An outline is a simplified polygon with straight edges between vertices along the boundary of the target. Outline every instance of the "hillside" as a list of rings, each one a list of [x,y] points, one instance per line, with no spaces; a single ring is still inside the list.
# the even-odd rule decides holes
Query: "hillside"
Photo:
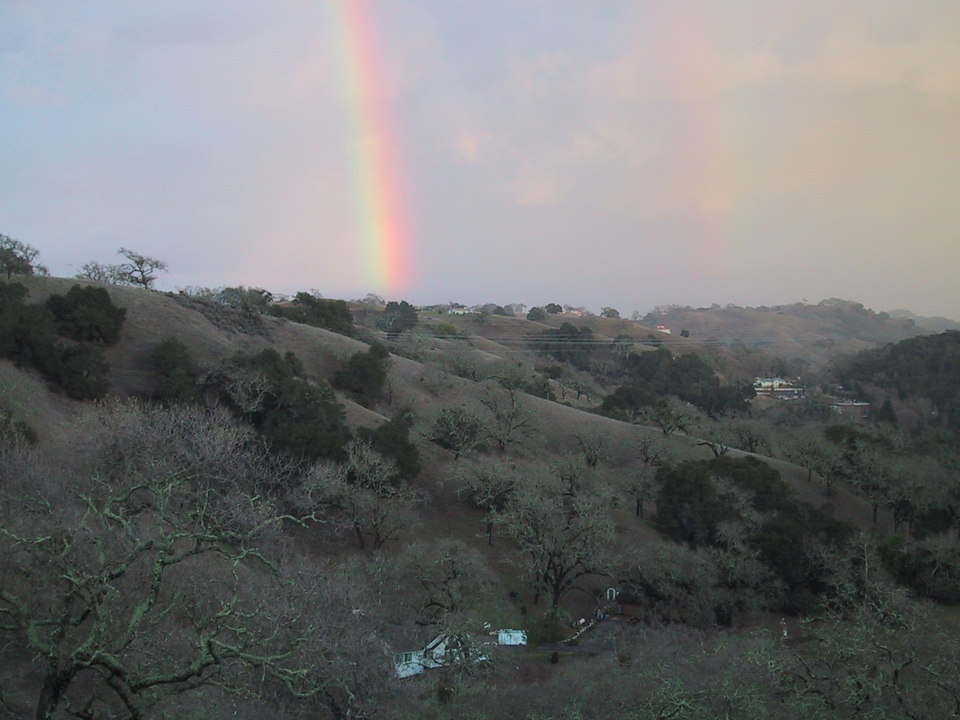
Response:
[[[267,315],[248,316],[228,307],[217,307],[181,297],[134,288],[104,285],[116,304],[127,309],[127,318],[116,344],[106,349],[111,393],[121,396],[149,397],[157,383],[148,356],[161,339],[173,336],[185,344],[199,367],[212,368],[236,352],[255,352],[269,347],[281,354],[293,352],[301,361],[310,380],[328,381],[349,355],[369,347],[365,341]],[[435,321],[426,315],[421,328],[398,339],[397,346],[403,355],[392,355],[389,371],[390,397],[371,408],[362,407],[342,392],[336,398],[345,406],[349,425],[376,425],[392,412],[410,408],[418,420],[415,429],[420,438],[429,435],[429,422],[442,407],[459,406],[478,408],[486,369],[512,363],[532,366],[533,354],[523,341],[529,334],[551,327],[517,318],[494,317],[478,328],[469,317],[452,319],[471,334],[464,339],[447,339],[429,331]],[[650,430],[622,423],[525,393],[523,397],[536,421],[539,450],[529,448],[534,460],[547,463],[555,456],[579,453],[573,440],[577,434],[594,433],[608,437],[617,463],[629,462],[629,446]],[[3,363],[5,404],[35,427],[43,440],[63,439],[63,423],[84,405],[43,388],[43,382],[33,374]],[[78,281],[46,277],[33,277],[20,280],[30,287],[30,302],[42,303],[51,293],[64,293]],[[595,337],[597,345],[606,345],[621,331],[633,333],[638,339],[653,331],[629,322],[591,318],[592,324],[609,332]],[[465,352],[477,367],[475,380],[459,376],[447,365]],[[381,332],[369,331],[366,337],[384,339]],[[438,481],[443,471],[427,469]]]
[[[401,354],[391,356],[387,383],[389,395],[370,407],[364,407],[342,392],[336,393],[350,427],[374,427],[402,411],[413,417],[412,435],[426,461],[418,482],[425,495],[436,500],[421,511],[434,525],[456,499],[449,481],[459,470],[452,454],[429,441],[432,423],[442,409],[461,406],[481,416],[489,413],[482,400],[492,392],[490,378],[512,368],[535,377],[534,365],[548,363],[528,342],[531,335],[572,320],[563,316],[550,316],[547,325],[513,317],[489,316],[480,324],[469,316],[453,317],[424,315],[420,326],[394,343]],[[350,355],[369,347],[364,341],[266,315],[249,316],[227,307],[216,307],[181,297],[127,287],[105,286],[116,303],[128,311],[118,342],[106,350],[111,394],[123,397],[149,397],[157,384],[149,359],[152,349],[165,337],[175,337],[187,346],[199,367],[212,369],[236,352],[252,353],[266,348],[297,355],[311,381],[327,382]],[[583,410],[600,402],[601,385],[596,384],[578,400],[571,392],[564,403],[527,393],[519,393],[525,414],[531,420],[506,451],[485,456],[494,461],[520,463],[532,474],[547,474],[559,460],[583,465],[583,440],[601,444],[603,461],[591,469],[591,484],[617,494],[622,474],[638,463],[637,445],[662,438],[660,430],[605,417]],[[5,407],[33,427],[43,443],[71,442],[70,423],[83,413],[85,404],[51,391],[36,375],[0,362]],[[668,337],[636,322],[594,317],[572,319],[577,325],[595,330],[587,346],[604,364],[612,355],[606,349],[617,335],[634,337],[634,351],[652,351],[651,339]],[[52,293],[65,293],[76,281],[41,277],[27,279],[31,301],[42,302]],[[667,439],[676,458],[709,457],[707,449],[696,445],[697,439],[677,435]],[[795,482],[805,476],[802,469],[772,460],[803,496],[822,504],[806,483]],[[451,340],[434,332],[438,324],[454,324],[464,337]],[[862,523],[867,515],[865,503],[851,517]],[[672,349],[682,351],[686,339],[677,337]],[[366,337],[383,339],[383,333],[366,330]],[[479,514],[474,521],[479,528],[483,521]],[[459,523],[463,509],[453,513]]]
[[[889,316],[896,318],[912,320],[918,326],[932,332],[941,332],[951,330],[960,330],[960,322],[941,316],[928,317],[919,315],[909,310],[902,309],[890,311]]]
[[[820,368],[836,355],[851,354],[880,345],[932,332],[914,319],[873,312],[859,303],[831,298],[814,305],[801,303],[758,308],[714,305],[708,308],[697,308],[670,306],[655,309],[641,320],[648,325],[667,325],[675,334],[687,329],[691,340],[702,344],[729,347],[742,345],[781,359],[798,367]]]
[[[0,411],[31,429],[36,445],[0,444],[6,475],[0,491],[0,528],[5,545],[0,613],[26,618],[27,593],[68,604],[60,648],[44,650],[79,669],[64,692],[69,703],[107,677],[88,707],[105,715],[130,702],[189,717],[208,704],[210,717],[262,716],[268,707],[328,717],[408,717],[426,696],[432,717],[457,717],[492,684],[533,712],[525,693],[540,683],[560,683],[576,662],[586,687],[616,656],[624,673],[646,672],[623,655],[659,652],[677,639],[669,633],[729,632],[734,643],[781,614],[799,617],[851,599],[836,593],[856,578],[858,557],[842,555],[853,532],[897,529],[893,505],[864,494],[846,466],[833,468],[793,449],[810,434],[806,448],[824,452],[822,408],[811,402],[733,420],[699,418],[683,432],[626,422],[592,412],[617,382],[614,371],[632,354],[699,368],[672,358],[703,351],[692,329],[688,339],[627,320],[557,315],[538,323],[517,317],[419,314],[416,326],[390,336],[377,328],[387,308],[354,309],[352,336],[199,298],[96,283],[82,285],[102,289],[126,314],[116,341],[104,349],[110,395],[99,402],[72,400],[35,370],[0,359]],[[392,681],[394,653],[419,648],[444,632],[468,644],[492,627],[524,629],[532,647],[494,658],[489,676],[448,667],[398,686]],[[300,436],[307,398],[325,398],[333,384],[328,408],[341,407],[346,434],[369,442],[297,457],[278,453],[282,437],[269,434],[283,412],[283,433]],[[167,338],[175,338],[189,355],[202,402],[190,406],[160,403],[161,380],[152,353]],[[29,659],[45,645],[38,638],[0,663],[3,705],[23,715],[50,674]],[[382,384],[368,397],[347,388],[343,370],[383,342],[390,351]],[[261,397],[245,411],[224,388],[232,381],[294,388],[267,414]],[[22,277],[34,305],[68,292],[75,280]],[[598,613],[624,613],[572,645],[555,645]],[[418,456],[418,473],[396,474],[407,431]],[[178,571],[138,606],[134,601],[168,563]],[[657,410],[690,420],[695,407],[664,397]],[[110,666],[84,648],[116,641]],[[252,677],[275,682],[253,693],[233,692]],[[557,694],[571,708],[585,702],[573,686]],[[154,566],[128,570],[141,555],[156,552]],[[623,593],[623,605],[603,601],[610,588]],[[546,662],[556,647],[565,655],[561,668]],[[201,636],[217,650],[192,655]],[[177,670],[177,658],[200,664],[191,672]],[[643,632],[663,639],[643,650]],[[383,428],[404,428],[388,438],[371,433]],[[748,442],[778,458],[745,452]],[[61,538],[59,551],[46,553],[51,537]],[[552,334],[566,324],[577,329],[574,335]],[[89,610],[70,615],[81,597]],[[676,356],[656,352],[668,341]],[[293,367],[291,378],[269,375]]]

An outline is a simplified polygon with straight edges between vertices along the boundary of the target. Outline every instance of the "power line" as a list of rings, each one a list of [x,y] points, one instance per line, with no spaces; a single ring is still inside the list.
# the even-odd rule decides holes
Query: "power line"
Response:
[[[491,337],[480,335],[452,335],[416,333],[405,335],[409,338],[429,340],[458,341],[487,341],[506,346],[511,343],[526,345],[560,347],[576,345],[603,347],[621,344],[657,346],[670,345],[681,347],[693,345],[773,344],[783,342],[784,338],[780,337],[769,339],[747,337],[698,339],[684,338],[680,340],[668,339],[633,338],[620,340],[610,339],[595,340],[570,336],[556,338],[531,336],[527,337]],[[809,338],[790,338],[799,341],[807,339],[821,341],[837,341],[858,339],[851,336],[837,335],[830,336],[814,335]]]

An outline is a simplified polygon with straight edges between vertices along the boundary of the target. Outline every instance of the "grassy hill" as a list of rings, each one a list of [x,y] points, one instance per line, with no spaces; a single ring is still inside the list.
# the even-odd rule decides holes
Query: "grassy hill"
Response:
[[[697,350],[696,339],[664,335],[645,325],[622,319],[549,315],[546,323],[493,315],[482,318],[422,313],[420,326],[396,341],[388,373],[388,393],[372,407],[363,407],[342,392],[336,393],[351,427],[378,425],[402,410],[414,416],[413,435],[427,460],[419,482],[426,488],[442,487],[458,469],[452,455],[428,441],[433,421],[442,408],[463,407],[483,415],[482,398],[491,374],[513,365],[533,374],[533,365],[551,363],[528,341],[532,335],[568,322],[592,329],[591,347],[605,348],[618,336],[635,338],[634,350],[644,352],[667,340],[674,351]],[[149,354],[162,339],[173,336],[185,344],[199,367],[211,369],[236,352],[254,352],[266,348],[298,356],[310,380],[328,381],[351,354],[367,349],[369,341],[384,340],[383,332],[361,327],[356,339],[267,315],[254,315],[192,298],[127,287],[102,285],[128,314],[117,343],[106,350],[111,394],[123,397],[148,397],[155,390],[156,380]],[[505,452],[487,451],[485,458],[525,463],[531,472],[544,472],[561,457],[582,462],[578,437],[602,438],[604,460],[594,470],[598,487],[615,488],[618,475],[637,461],[637,445],[645,438],[661,437],[659,430],[595,415],[576,406],[573,396],[567,404],[521,392],[522,401],[532,421],[522,440]],[[43,443],[68,439],[71,420],[81,413],[85,405],[52,391],[33,373],[2,361],[0,372],[5,407],[33,427]],[[31,302],[42,302],[53,293],[64,293],[78,281],[46,277],[21,278],[29,286]],[[693,439],[679,435],[668,439],[678,457],[707,457],[710,453]],[[798,490],[809,496],[802,469],[773,460]],[[456,374],[457,360],[469,354],[473,379]],[[454,326],[460,335],[453,337],[435,332],[440,325]],[[586,396],[579,405],[595,404],[598,398]],[[863,516],[853,509],[851,517],[859,523]],[[423,511],[429,516],[439,509],[431,507]],[[743,314],[770,314],[744,310]]]
[[[695,430],[671,433],[590,413],[613,383],[608,372],[621,352],[650,352],[668,341],[675,352],[702,352],[702,336],[721,338],[752,323],[757,339],[779,337],[803,347],[815,336],[846,348],[871,344],[882,333],[913,331],[847,307],[810,310],[671,311],[656,321],[674,326],[673,336],[628,320],[557,315],[538,323],[516,317],[421,313],[417,327],[392,338],[376,328],[382,308],[354,308],[354,337],[185,295],[87,283],[104,289],[127,314],[117,341],[105,349],[110,395],[121,399],[154,397],[159,381],[150,356],[159,343],[172,336],[186,347],[200,374],[215,373],[240,352],[250,356],[268,349],[296,356],[309,386],[327,387],[352,356],[382,342],[391,349],[385,383],[375,400],[362,404],[349,391],[334,391],[352,436],[403,417],[420,457],[420,473],[408,481],[389,480],[363,496],[349,496],[361,483],[361,466],[268,459],[254,452],[254,436],[214,408],[174,417],[165,410],[71,400],[30,369],[0,360],[0,409],[28,425],[38,438],[31,460],[5,449],[10,474],[0,522],[16,527],[18,499],[40,467],[50,467],[51,492],[68,493],[73,483],[89,505],[104,477],[90,472],[126,438],[125,461],[133,475],[183,467],[222,478],[210,503],[226,503],[229,530],[241,538],[252,514],[286,513],[282,532],[257,537],[274,566],[245,555],[227,568],[213,559],[189,566],[199,582],[225,585],[240,572],[248,586],[266,586],[273,573],[297,579],[281,587],[302,587],[308,574],[322,593],[310,601],[325,612],[313,627],[314,659],[323,657],[330,679],[316,686],[280,676],[280,687],[239,701],[208,688],[196,696],[210,708],[207,718],[263,712],[273,699],[292,711],[342,718],[375,704],[389,716],[406,717],[418,693],[441,698],[431,712],[442,718],[445,682],[469,696],[488,681],[446,671],[399,688],[390,683],[392,652],[417,648],[442,629],[490,626],[524,628],[535,645],[572,636],[571,621],[595,616],[607,588],[628,585],[645,596],[635,613],[648,628],[664,623],[693,628],[759,626],[789,598],[798,614],[816,607],[814,592],[827,592],[827,577],[789,577],[778,549],[821,551],[809,528],[822,522],[822,540],[843,523],[856,530],[874,531],[871,505],[842,480],[825,489],[804,467],[757,455],[780,475],[775,482],[751,465],[743,465],[745,485],[704,474],[691,487],[693,522],[714,516],[711,541],[673,542],[657,517],[657,467],[713,458]],[[610,531],[577,562],[551,609],[548,586],[529,569],[548,550],[562,555],[591,534]],[[24,713],[44,672],[22,655],[0,666],[4,706]],[[581,340],[592,362],[586,370],[544,355],[542,334],[566,324],[588,329]],[[438,420],[459,409],[487,427],[481,441],[459,453],[438,439]],[[155,620],[172,634],[170,654],[183,653],[210,597],[193,609],[167,610]],[[512,693],[520,677],[545,679],[543,650],[511,656],[506,665],[525,669],[516,677],[499,664],[492,683]],[[492,472],[512,482],[509,502],[485,505],[470,488]],[[76,281],[44,277],[23,278],[33,304],[67,292]],[[243,463],[269,463],[274,483],[248,491],[230,479],[252,471]],[[348,503],[367,523],[375,516],[390,534],[364,544]],[[845,322],[862,314],[877,330],[869,337],[839,340]],[[195,713],[199,706],[160,695],[163,712]],[[347,661],[366,668],[343,687],[334,682]],[[761,487],[780,504],[748,508]],[[157,499],[141,502],[136,513],[160,514]],[[598,662],[610,662],[614,651],[597,640]],[[233,559],[242,542],[211,549]],[[313,705],[297,698],[296,688],[312,688]],[[237,663],[275,667],[247,653]],[[205,669],[195,679],[233,681]],[[526,531],[543,521],[548,541]],[[7,534],[11,547],[20,552],[24,535]],[[194,449],[179,456],[167,437]],[[723,452],[727,459],[749,456],[733,446]],[[294,629],[304,616],[292,613],[288,625]],[[702,528],[680,527],[694,539]],[[723,365],[723,352],[714,345],[716,364]],[[12,555],[18,573],[29,566]],[[87,517],[80,504],[69,517]],[[830,572],[848,572],[840,559]],[[307,507],[311,519],[293,521]],[[747,549],[761,535],[761,550]],[[174,602],[174,592],[153,602]],[[122,704],[116,697],[100,709]]]
[[[798,367],[820,368],[837,354],[851,354],[880,345],[928,333],[928,329],[912,319],[874,312],[855,302],[833,299],[813,305],[801,303],[758,308],[716,305],[709,308],[696,308],[671,306],[656,309],[642,319],[648,325],[664,324],[674,331],[688,330],[691,340],[708,345],[740,346],[761,351],[770,357],[778,357]]]

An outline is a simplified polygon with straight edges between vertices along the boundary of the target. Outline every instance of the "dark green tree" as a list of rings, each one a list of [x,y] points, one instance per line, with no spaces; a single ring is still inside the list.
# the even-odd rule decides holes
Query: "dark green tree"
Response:
[[[5,272],[8,282],[13,274],[32,275],[45,275],[49,272],[44,266],[38,263],[39,251],[27,244],[0,233],[0,272]]]
[[[108,373],[108,366],[101,348],[91,344],[77,344],[64,349],[60,355],[55,372],[55,381],[69,397],[80,400],[91,400],[103,398],[109,388]]]
[[[703,462],[687,461],[674,466],[663,466],[657,469],[656,481],[660,487],[657,497],[657,525],[675,541],[688,543],[694,546],[710,545],[715,542],[719,523],[730,515],[730,509],[725,507],[713,486],[708,466]]]
[[[408,301],[391,301],[386,304],[384,312],[377,323],[379,328],[386,331],[389,337],[397,337],[405,330],[410,329],[418,324],[418,318],[416,310]]]
[[[116,306],[105,289],[96,287],[73,285],[64,297],[55,293],[48,298],[46,306],[56,318],[58,332],[62,335],[78,341],[89,341],[111,346],[117,339],[126,315],[126,309]]]
[[[335,372],[332,378],[332,384],[337,388],[348,392],[361,404],[368,407],[380,398],[386,381],[389,361],[389,350],[383,345],[379,343],[374,343],[365,351],[359,351],[350,356],[342,368]]]
[[[353,320],[349,307],[345,301],[321,298],[306,292],[299,292],[289,304],[275,304],[270,307],[270,313],[293,321],[326,329],[343,335],[352,336],[354,331]]]
[[[419,474],[421,467],[420,455],[416,445],[410,439],[411,418],[402,414],[374,428],[357,428],[357,434],[360,439],[365,441],[376,451],[385,457],[394,461],[400,479],[411,480]]]
[[[865,394],[870,386],[876,386],[884,390],[896,392],[900,398],[923,397],[931,400],[945,423],[954,428],[960,428],[960,331],[949,331],[938,334],[912,338],[874,350],[865,351],[847,360],[836,363],[835,372],[839,381],[845,386]]]
[[[53,315],[43,307],[25,303],[28,293],[27,287],[19,283],[0,283],[0,356],[12,360],[19,365],[35,365],[46,360],[56,339],[55,321]]]
[[[241,353],[234,356],[208,379],[211,386],[236,412],[248,420],[268,441],[273,449],[297,457],[311,460],[325,458],[339,459],[344,457],[349,432],[344,422],[344,407],[338,403],[330,386],[324,382],[311,382],[305,377],[299,360],[292,352],[282,356],[273,349],[266,349],[254,355]]]
[[[8,358],[21,366],[31,367],[75,399],[97,399],[104,396],[108,387],[107,372],[108,368],[101,348],[84,343],[64,347],[57,337],[55,315],[44,306],[22,302],[27,294],[25,286],[17,284],[0,284],[0,356]]]
[[[894,427],[898,426],[898,418],[889,398],[887,398],[879,408],[874,409],[871,413],[871,418],[874,422],[881,423],[886,423]]]
[[[160,400],[166,402],[193,402],[199,399],[199,392],[197,382],[199,373],[190,356],[188,348],[180,341],[173,337],[167,337],[155,346],[149,359],[157,378],[155,396]]]
[[[582,370],[589,368],[590,353],[598,343],[594,338],[592,329],[586,326],[578,328],[569,323],[564,322],[560,327],[542,331],[531,336],[531,341],[538,351],[561,362],[568,362],[576,368]]]
[[[744,412],[749,408],[748,400],[754,396],[752,386],[722,385],[714,370],[704,360],[693,352],[675,356],[666,347],[660,347],[654,352],[621,354],[622,367],[629,379],[628,385],[632,385],[661,396],[673,395],[696,406],[715,419],[723,415]]]
[[[634,421],[646,409],[651,408],[657,404],[658,398],[656,394],[638,385],[626,385],[617,388],[612,394],[604,397],[600,407],[600,412],[605,415],[625,420]]]

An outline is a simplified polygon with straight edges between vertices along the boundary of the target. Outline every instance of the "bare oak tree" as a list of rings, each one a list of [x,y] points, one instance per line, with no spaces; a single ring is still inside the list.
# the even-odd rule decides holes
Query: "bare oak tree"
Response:
[[[375,451],[364,441],[352,441],[347,448],[348,460],[344,463],[322,461],[314,465],[306,474],[300,486],[293,494],[294,503],[301,512],[316,512],[326,519],[337,518],[355,534],[358,550],[366,549],[368,543],[376,551],[414,523],[412,508],[420,500],[415,493],[400,482],[395,464]]]
[[[483,393],[480,398],[480,403],[491,413],[490,433],[501,451],[506,451],[509,444],[518,438],[523,436],[531,431],[533,419],[532,413],[522,404],[522,392],[518,388],[511,385],[501,385],[499,387],[485,383]]]
[[[472,463],[457,474],[460,485],[459,494],[473,505],[487,513],[486,523],[488,545],[492,545],[494,524],[499,514],[503,512],[519,485],[519,480],[514,470],[503,463],[484,463]]]
[[[267,496],[248,492],[251,486],[270,487],[270,480],[253,477],[266,468],[258,453],[244,455],[244,432],[231,426],[226,415],[194,408],[168,412],[125,403],[98,408],[88,428],[101,434],[85,438],[92,448],[85,469],[59,473],[50,464],[38,471],[36,462],[8,462],[0,495],[0,638],[6,667],[34,667],[21,678],[39,674],[33,713],[38,720],[63,716],[140,718],[177,694],[212,687],[253,697],[280,696],[323,705],[335,717],[362,717],[356,698],[372,686],[344,688],[344,672],[335,669],[335,643],[325,640],[327,613],[316,615],[315,608],[343,607],[340,588],[287,559],[290,554],[270,552],[286,542],[283,526],[307,520],[279,514]],[[155,431],[166,441],[179,435],[178,449],[137,441]]]
[[[158,273],[167,271],[167,263],[147,255],[125,248],[120,248],[117,253],[125,258],[126,262],[115,264],[103,264],[93,261],[84,264],[76,277],[81,279],[92,280],[120,285],[129,285],[141,287],[145,289],[152,289]]]
[[[613,524],[606,507],[591,497],[580,495],[567,503],[554,482],[546,481],[522,488],[512,497],[503,514],[504,521],[528,560],[527,569],[536,604],[544,592],[549,597],[551,611],[556,613],[563,597],[585,577],[605,574],[610,566],[609,552],[614,536]]]

